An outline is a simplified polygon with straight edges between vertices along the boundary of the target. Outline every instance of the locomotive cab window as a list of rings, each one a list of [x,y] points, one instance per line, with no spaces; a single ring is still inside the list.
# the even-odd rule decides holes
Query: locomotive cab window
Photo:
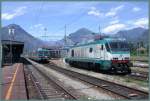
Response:
[[[91,54],[93,50],[93,48],[90,48],[89,51]]]
[[[117,42],[112,42],[108,43],[110,44],[111,51],[129,51],[129,46],[127,42],[115,41]]]
[[[109,52],[110,52],[110,48],[107,42],[105,45],[106,46],[106,50]]]

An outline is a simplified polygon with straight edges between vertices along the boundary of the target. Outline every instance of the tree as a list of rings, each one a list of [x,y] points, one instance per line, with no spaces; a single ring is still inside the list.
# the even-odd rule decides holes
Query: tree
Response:
[[[130,42],[128,43],[129,45],[130,51],[132,55],[135,55],[136,53],[136,47],[134,43]]]

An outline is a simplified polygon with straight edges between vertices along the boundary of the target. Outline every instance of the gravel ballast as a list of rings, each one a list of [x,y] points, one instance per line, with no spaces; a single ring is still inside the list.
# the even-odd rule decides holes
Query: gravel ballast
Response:
[[[116,99],[120,99],[120,98],[113,95],[109,94],[105,91],[98,89],[94,86],[89,84],[87,84],[76,79],[73,79],[69,77],[54,70],[46,67],[40,64],[36,63],[32,61],[31,61],[33,65],[37,66],[43,71],[49,74],[54,76],[58,79],[63,83],[65,84],[63,85],[69,86],[78,92],[79,92],[79,95],[81,95],[81,99],[98,99],[109,100]]]
[[[60,59],[56,60],[50,60],[50,62],[52,62],[56,65],[60,67],[74,71],[88,75],[98,78],[110,81],[114,81],[113,82],[121,84],[127,86],[141,90],[146,91],[148,92],[149,90],[150,89],[146,86],[147,87],[143,86],[142,86],[136,83],[132,82],[127,82],[129,81],[124,79],[124,78],[117,76],[113,75],[109,75],[100,73],[97,73],[92,71],[80,69],[72,67],[66,63],[65,63],[64,59]]]

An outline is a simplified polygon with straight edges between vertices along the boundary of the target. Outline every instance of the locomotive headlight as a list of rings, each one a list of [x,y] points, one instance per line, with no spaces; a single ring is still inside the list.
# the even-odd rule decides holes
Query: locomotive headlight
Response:
[[[119,58],[116,57],[112,58],[111,62],[112,60],[112,63],[115,63],[119,60],[117,59]]]
[[[113,58],[113,60],[118,60],[118,58]]]

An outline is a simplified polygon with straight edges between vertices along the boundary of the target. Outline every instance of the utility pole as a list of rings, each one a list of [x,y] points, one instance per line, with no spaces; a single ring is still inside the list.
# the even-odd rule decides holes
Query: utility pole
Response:
[[[44,31],[44,36],[43,34],[44,38],[45,43],[46,41],[46,36],[47,38],[46,34],[47,28],[45,26]],[[45,56],[45,52],[43,52],[43,56]],[[46,45],[42,48],[45,48],[46,50]]]
[[[44,32],[45,36],[44,34],[45,39],[43,40],[47,41],[46,40],[47,35],[46,37],[47,28],[44,28],[45,34]]]
[[[136,49],[137,53],[137,56],[139,56],[139,50],[140,44],[141,43],[137,42],[137,51]]]
[[[10,39],[10,59],[11,57],[10,62],[11,66],[13,63],[12,64],[13,60],[13,58],[12,54],[13,56],[12,47],[12,41],[14,34],[15,29],[12,27],[11,27],[7,30],[9,31]]]
[[[2,49],[2,43],[0,43],[0,67],[2,67],[3,61],[2,52],[3,54]]]
[[[65,27],[65,34],[64,38],[65,42],[65,46],[67,44],[67,40],[66,31],[66,24]]]
[[[101,35],[100,28],[100,24],[99,27],[99,35]]]
[[[99,30],[99,39],[101,39],[102,35],[101,37],[100,26],[100,24],[98,28]]]
[[[42,36],[44,41],[46,42],[46,37],[49,37],[45,35],[47,34],[47,28],[45,26],[44,31],[43,36]],[[46,46],[43,46],[43,49],[45,47],[46,49]]]
[[[140,55],[140,50],[141,52],[140,47],[140,41],[139,43],[139,47],[138,45],[139,49],[139,57]]]

